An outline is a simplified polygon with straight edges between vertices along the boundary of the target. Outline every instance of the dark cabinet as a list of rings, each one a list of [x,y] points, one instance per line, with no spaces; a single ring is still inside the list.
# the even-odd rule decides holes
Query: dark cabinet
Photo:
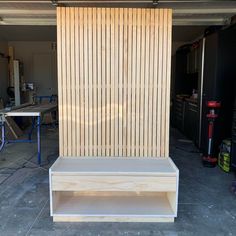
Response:
[[[189,139],[193,140],[193,141],[196,145],[198,141],[198,121],[198,107],[196,103],[191,102],[187,101],[186,103],[185,110],[185,117],[184,132]]]
[[[219,145],[223,139],[231,137],[232,121],[232,115],[234,96],[234,83],[236,76],[236,66],[235,62],[236,50],[236,29],[235,27],[224,30],[222,30],[206,37],[204,64],[203,90],[202,103],[202,123],[201,142],[200,147],[203,152],[207,153],[207,145],[208,141],[207,136],[207,132],[208,122],[206,116],[208,112],[208,108],[206,106],[206,102],[210,100],[215,100],[221,102],[221,107],[219,111],[219,116],[215,123],[215,127],[213,147],[213,153],[217,155]]]
[[[235,99],[234,108],[233,115],[232,130],[232,136],[231,151],[231,163],[235,170],[236,168],[236,96]],[[236,89],[235,90],[236,92]]]
[[[183,132],[184,130],[184,121],[185,115],[184,117],[185,113],[185,101],[181,98],[176,98],[174,102],[174,117],[175,127],[179,129],[179,130]]]
[[[201,63],[202,41],[197,42],[197,43],[189,45],[184,45],[177,50],[175,60],[175,73],[174,80],[175,80],[173,84],[174,88],[172,89],[174,98],[173,99],[174,112],[172,125],[173,123],[184,135],[190,139],[198,146],[199,140],[199,102],[199,98],[195,98],[191,97],[194,89],[199,95],[200,89],[199,83],[201,74]]]
[[[203,153],[207,153],[208,141],[208,121],[206,116],[209,111],[206,105],[207,101],[214,100],[221,102],[221,107],[218,112],[219,116],[216,120],[215,125],[215,130],[213,144],[213,154],[217,155],[219,148],[218,148],[222,140],[231,137],[232,127],[233,103],[234,101],[236,77],[236,64],[235,60],[236,54],[236,26],[232,26],[206,36],[205,39],[198,41],[198,51],[193,51],[193,45],[183,45],[176,53],[176,59],[175,80],[173,92],[173,100],[176,100],[177,95],[187,95],[191,96],[192,90],[196,88],[198,92],[198,97],[197,101],[194,105],[186,101],[174,101],[174,118],[177,129],[178,128],[188,137],[193,140]]]

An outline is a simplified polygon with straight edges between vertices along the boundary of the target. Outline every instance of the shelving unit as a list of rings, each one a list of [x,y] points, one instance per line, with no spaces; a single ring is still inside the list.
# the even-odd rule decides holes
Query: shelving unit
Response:
[[[66,222],[87,221],[134,222],[173,222],[177,214],[178,184],[179,175],[178,170],[170,158],[126,158],[122,157],[106,158],[92,158],[59,157],[50,170],[50,191],[51,213],[54,221]]]

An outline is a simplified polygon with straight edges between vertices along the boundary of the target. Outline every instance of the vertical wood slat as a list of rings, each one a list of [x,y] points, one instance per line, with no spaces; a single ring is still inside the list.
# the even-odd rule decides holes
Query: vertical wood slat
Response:
[[[153,95],[154,77],[153,73],[154,63],[154,41],[154,12],[153,8],[150,12],[150,47],[151,51],[150,49],[149,67],[149,78],[148,97],[148,108],[149,112],[148,119],[148,130],[152,130],[153,125],[152,121],[153,107]],[[147,143],[148,147],[147,154],[149,156],[154,156],[152,144],[153,142],[152,132],[148,132]]]
[[[153,62],[154,66],[153,77],[153,94],[152,98],[153,102],[153,116],[152,120],[153,126],[152,125],[153,133],[152,138],[153,138],[152,142],[153,152],[153,156],[159,156],[160,154],[160,147],[157,143],[158,138],[160,138],[159,132],[157,132],[157,125],[159,131],[160,127],[160,118],[159,120],[160,115],[156,115],[160,113],[160,102],[159,104],[160,98],[160,91],[159,80],[158,80],[154,78],[158,78],[158,57],[154,55],[158,55],[159,44],[158,39],[159,34],[158,33],[159,15],[157,11],[154,11],[154,42],[155,42],[153,46],[154,56]]]
[[[162,113],[161,122],[162,126],[161,127],[161,148],[161,156],[164,156],[165,154],[165,145],[166,131],[165,127],[166,117],[166,88],[167,90],[166,84],[167,80],[166,79],[166,63],[167,59],[166,55],[167,51],[167,36],[166,38],[167,28],[166,26],[167,22],[167,12],[164,8],[164,10],[162,10],[163,14],[163,22],[162,29],[163,27],[162,34],[163,32],[162,38],[163,36],[162,53],[162,57],[164,62],[165,60],[165,63],[162,63],[162,77],[161,75],[162,83],[162,87],[161,85],[162,91],[162,106],[161,115]]]
[[[141,78],[140,83],[140,111],[139,118],[140,136],[139,146],[140,150],[140,156],[144,156],[144,114],[144,86],[145,68],[145,52],[146,40],[145,42],[146,37],[145,33],[146,27],[146,12],[143,8],[141,14],[141,49],[140,47],[141,53],[141,66],[140,64],[141,69],[140,74]]]
[[[119,80],[118,84],[119,92],[119,99],[118,103],[119,111],[119,128],[118,151],[118,156],[122,156],[123,154],[123,131],[124,121],[123,123],[124,117],[123,108],[124,104],[123,89],[123,78],[124,57],[124,53],[123,49],[124,43],[124,28],[123,24],[124,16],[124,12],[122,8],[119,11],[119,23],[120,21],[119,28],[119,43],[118,47],[119,53],[118,58],[119,56],[119,70],[118,68]]]
[[[135,156],[136,154],[135,150],[136,145],[135,140],[136,142],[135,135],[135,121],[136,95],[135,90],[136,86],[137,72],[136,74],[137,69],[136,66],[137,60],[136,56],[137,52],[136,43],[136,36],[137,24],[136,20],[137,16],[137,9],[133,9],[133,16],[132,20],[133,24],[132,35],[132,72],[131,91],[131,133],[131,156]]]
[[[165,117],[166,122],[165,133],[166,131],[165,150],[165,155],[163,155],[169,157],[169,145],[170,127],[170,91],[171,83],[170,85],[171,77],[171,51],[172,33],[172,12],[169,11],[167,14],[167,60],[166,64],[167,62],[166,68],[167,66],[167,72],[166,81],[167,79],[166,86],[166,119]]]
[[[132,124],[131,117],[131,96],[132,92],[131,88],[132,78],[132,22],[132,9],[128,11],[128,61],[127,66],[128,64],[127,75],[127,122],[127,156],[131,156],[131,122]]]
[[[62,93],[63,99],[62,97],[63,103],[61,107],[62,107],[62,116],[59,121],[63,122],[62,123],[63,129],[59,131],[62,132],[63,139],[62,144],[63,142],[63,151],[64,149],[63,155],[68,155],[68,148],[67,150],[68,144],[68,133],[67,122],[66,122],[68,118],[67,113],[67,102],[68,104],[67,97],[67,91],[66,86],[67,82],[66,67],[67,69],[66,58],[66,26],[65,28],[66,20],[66,12],[64,7],[62,10],[61,8],[61,29],[62,33],[61,38],[61,45],[58,46],[62,48],[62,52],[61,59],[62,64],[58,66],[59,70],[60,70],[61,67],[62,79],[62,85],[61,87]]]
[[[148,95],[149,81],[151,80],[149,72],[149,68],[150,62],[149,63],[150,45],[150,9],[146,10],[146,22],[145,27],[146,25],[145,38],[145,56],[144,75],[144,125],[143,129],[144,137],[144,156],[148,156],[148,131],[148,121],[149,113],[152,111],[149,111],[149,100],[148,102],[149,93]]]
[[[110,126],[110,130],[109,141],[111,146],[110,153],[111,156],[114,156],[115,152],[115,76],[116,78],[115,69],[116,65],[115,64],[115,12],[114,8],[112,8],[110,14],[111,14],[110,29],[110,59],[111,57],[110,66],[110,87],[111,85],[110,94],[110,122],[111,120]]]
[[[80,52],[81,48],[79,47],[80,35],[80,31],[79,26],[80,28],[79,19],[79,9],[77,8],[75,8],[75,18],[74,16],[75,23],[74,28],[75,26],[75,54],[74,52],[75,60],[75,71],[76,69],[75,76],[76,83],[75,88],[75,113],[76,133],[76,144],[75,142],[76,148],[76,155],[79,156],[81,155],[81,145],[77,145],[77,144],[81,144],[81,123],[79,122],[81,119],[81,110],[80,95],[76,93],[79,92],[80,94],[81,85],[81,81],[80,72],[79,67],[80,69]]]
[[[76,78],[75,65],[75,19],[74,21],[75,15],[75,8],[71,8],[70,15],[70,40],[70,60],[71,64],[70,69],[71,83],[71,90],[70,88],[71,94],[71,151],[71,155],[75,155],[73,154],[76,153],[76,128],[76,123],[75,110],[76,106],[75,99],[76,82],[77,82]]]
[[[85,155],[85,124],[84,126],[85,118],[85,112],[84,93],[84,63],[83,50],[84,46],[83,39],[84,26],[83,17],[83,8],[79,8],[79,44],[78,41],[80,51],[79,49],[80,54],[78,55],[80,64],[79,65],[79,74],[80,86],[80,90],[77,90],[77,96],[81,97],[80,98],[80,106],[76,108],[79,109],[80,109],[80,117],[77,117],[78,122],[80,125],[80,135],[81,139],[80,143],[77,143],[78,146],[80,146],[80,150],[81,156]]]
[[[101,75],[102,83],[102,121],[101,119],[102,125],[102,156],[105,156],[106,154],[106,122],[105,124],[106,116],[106,103],[105,105],[106,99],[106,59],[106,37],[105,39],[106,34],[105,21],[106,23],[105,8],[102,8],[102,21],[101,25],[102,29],[102,56],[101,60],[102,70],[102,77]]]
[[[98,131],[96,126],[98,126],[98,103],[97,105],[98,98],[97,94],[98,88],[98,82],[97,73],[98,75],[97,68],[97,10],[98,9],[94,8],[92,10],[92,26],[91,24],[92,30],[92,41],[93,45],[92,46],[93,60],[92,67],[93,65],[92,80],[93,81],[92,84],[93,88],[92,92],[93,98],[93,113],[92,122],[93,126],[91,126],[91,129],[93,129],[93,145],[94,149],[93,151],[93,155],[96,156],[98,155],[97,135],[97,131]]]
[[[102,56],[101,58],[102,52],[102,37],[101,19],[101,9],[97,9],[97,58],[97,86],[98,90],[97,99],[97,113],[98,117],[97,132],[97,138],[98,154],[96,155],[101,156],[102,154],[102,78],[101,72],[102,74],[102,66],[101,62]]]
[[[114,123],[115,121],[114,128],[114,154],[115,156],[119,156],[119,85],[120,87],[119,80],[119,26],[119,10],[117,7],[115,10],[115,15],[114,30],[115,34],[114,43],[114,83],[113,87],[114,95]],[[118,87],[116,86],[117,84],[118,86]]]
[[[169,156],[169,127],[171,40],[172,14],[170,9],[164,9],[82,8],[70,8],[58,7],[57,12],[58,56],[59,122],[60,156],[165,156]]]
[[[164,125],[162,124],[163,120],[162,117],[165,115],[163,109],[163,102],[164,98],[162,92],[163,88],[162,90],[163,85],[162,82],[163,81],[162,74],[162,60],[163,56],[162,52],[163,48],[163,9],[160,9],[159,15],[158,34],[158,77],[157,75],[158,81],[158,94],[157,113],[157,138],[157,144],[156,144],[159,149],[159,153],[156,154],[161,156],[163,155],[163,151],[162,141],[164,138],[162,131],[163,131],[162,126]]]
[[[67,126],[67,134],[68,144],[66,148],[67,148],[68,155],[71,156],[72,154],[72,130],[71,128],[72,124],[72,120],[71,107],[72,103],[71,98],[71,66],[70,49],[71,45],[70,28],[70,22],[71,24],[70,16],[72,13],[72,9],[70,9],[66,8],[66,23],[65,21],[66,29],[66,38],[65,42],[66,58],[66,65],[67,63],[66,70],[66,86],[65,86],[67,101],[66,107],[67,109],[65,118],[68,117],[69,122],[66,122]]]
[[[110,147],[111,141],[110,137],[111,119],[110,113],[111,109],[111,102],[110,98],[111,94],[110,92],[111,88],[111,76],[110,72],[111,66],[111,54],[110,56],[111,50],[110,40],[111,38],[111,17],[110,8],[107,8],[106,11],[106,24],[105,22],[106,28],[106,91],[106,100],[105,104],[106,108],[106,116],[105,120],[106,124],[106,146],[105,144],[106,151],[106,155],[109,156],[110,154]]]
[[[140,104],[140,90],[141,72],[141,51],[140,53],[141,47],[141,9],[138,9],[137,12],[137,43],[136,41],[137,47],[137,56],[136,79],[136,119],[136,123],[135,127],[136,133],[135,132],[136,140],[135,144],[136,146],[136,156],[140,156],[140,133],[140,109],[141,111]]]
[[[63,102],[63,95],[62,86],[63,88],[62,79],[62,69],[60,65],[62,64],[62,53],[61,40],[62,36],[61,27],[62,25],[61,20],[62,16],[61,12],[62,10],[63,9],[59,8],[57,10],[57,23],[58,27],[57,28],[58,42],[57,52],[58,62],[58,98],[59,102],[58,107],[58,113],[60,118],[64,117],[63,116],[63,106],[62,108]],[[63,132],[59,132],[59,151],[60,153],[64,153],[63,136]],[[63,129],[63,120],[61,120],[61,122],[59,124],[59,130],[62,131]]]
[[[88,90],[89,84],[88,86],[89,80],[88,75],[89,71],[90,63],[88,56],[88,10],[86,7],[84,10],[83,21],[84,19],[84,37],[83,41],[84,45],[83,45],[84,69],[84,111],[85,115],[84,122],[83,121],[85,128],[85,135],[84,139],[85,143],[85,156],[89,156],[89,146],[88,148],[89,142],[89,128],[88,130],[89,122],[89,108],[90,110],[89,103],[89,88]]]
[[[93,156],[94,154],[94,147],[93,138],[94,140],[93,128],[94,110],[95,110],[93,106],[93,95],[94,97],[93,88],[94,85],[93,80],[93,71],[94,67],[93,58],[93,51],[92,53],[93,46],[92,27],[93,27],[92,16],[92,8],[88,8],[88,39],[87,37],[88,42],[87,46],[88,46],[88,72],[88,117],[88,156]]]
[[[123,14],[124,12],[123,19],[124,34],[123,49],[123,67],[119,69],[122,71],[123,79],[123,103],[121,104],[123,107],[122,112],[123,110],[123,156],[127,156],[127,106],[128,108],[127,99],[127,87],[128,69],[128,10],[129,9],[125,8]]]

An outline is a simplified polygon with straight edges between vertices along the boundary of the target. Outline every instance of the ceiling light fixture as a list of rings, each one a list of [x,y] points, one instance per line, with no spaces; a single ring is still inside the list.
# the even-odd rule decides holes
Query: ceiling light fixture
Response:
[[[51,0],[52,5],[56,7],[60,7],[59,6],[61,7],[65,5],[63,3],[59,3],[58,0]]]
[[[51,3],[52,1],[52,5],[56,7],[60,5],[59,4],[57,0],[52,0]]]
[[[159,2],[159,0],[153,0],[153,4],[152,2],[153,6],[157,6]]]

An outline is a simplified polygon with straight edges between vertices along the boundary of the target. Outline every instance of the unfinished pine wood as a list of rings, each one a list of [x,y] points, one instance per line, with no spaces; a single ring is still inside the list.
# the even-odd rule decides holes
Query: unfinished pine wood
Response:
[[[76,132],[77,132],[76,128],[77,124],[76,119],[76,97],[75,97],[76,85],[77,80],[76,79],[75,62],[76,58],[75,51],[75,33],[76,29],[75,24],[75,9],[72,9],[72,14],[70,14],[70,60],[71,64],[70,68],[71,74],[71,140],[72,138],[71,145],[71,150],[75,150],[72,152],[77,153],[77,145],[76,147],[77,137]]]
[[[151,21],[150,28],[150,48],[152,48],[153,50],[150,51],[150,58],[149,69],[150,77],[153,76],[154,78],[154,74],[153,70],[155,65],[154,66],[154,46],[155,40],[154,36],[155,30],[154,25],[155,27],[154,9],[151,9],[150,17]],[[149,83],[150,84],[148,88],[148,101],[149,108],[148,106],[148,111],[153,111],[153,98],[154,100],[153,94],[153,90],[156,90],[152,87],[154,86],[154,81],[151,79]],[[151,132],[149,132],[148,135],[147,146],[148,144],[147,152],[148,150],[148,156],[155,156],[154,150],[151,147],[153,146],[151,145],[153,142],[153,136]],[[153,127],[153,119],[152,114],[148,114],[148,130],[151,130]]]
[[[123,22],[124,34],[124,42],[122,50],[123,54],[123,68],[119,68],[120,72],[122,72],[123,78],[123,103],[121,103],[123,114],[122,118],[123,128],[123,145],[122,143],[123,149],[123,156],[126,156],[127,154],[127,110],[127,91],[128,85],[127,81],[128,75],[128,10],[129,9],[125,8],[123,14],[123,18],[124,18]]]
[[[81,155],[85,155],[85,124],[84,126],[85,120],[85,112],[84,93],[84,87],[85,89],[84,82],[84,58],[83,49],[84,45],[83,36],[84,29],[83,22],[84,17],[83,16],[83,8],[79,8],[79,18],[78,22],[80,22],[81,23],[77,23],[79,27],[79,56],[79,75],[78,79],[79,81],[79,85],[80,89],[77,90],[76,93],[80,98],[80,103],[78,104],[77,111],[79,108],[80,112],[80,117],[77,117],[77,122],[80,126],[80,134],[79,133],[76,135],[80,135],[80,141],[80,142],[76,144],[80,147],[80,153]]]
[[[60,156],[141,156],[168,157],[169,153],[170,70],[172,13],[170,9],[95,8],[88,8],[58,7],[57,12],[58,56],[58,74],[60,134]]]
[[[171,191],[176,192],[176,178],[171,176],[172,177],[131,177],[127,178],[126,176],[69,176],[71,175],[65,176],[60,176],[56,175],[52,177],[52,190],[55,191],[127,191],[149,191],[153,192],[155,191],[160,192],[167,191],[165,192]]]
[[[79,192],[63,191],[57,191],[53,193],[55,201],[53,205],[53,220],[60,222],[90,222],[94,221],[101,222],[174,222],[175,213],[171,205],[167,196],[164,192],[160,193],[139,193],[141,194],[131,193],[124,195],[113,193],[95,195],[84,195]]]
[[[85,138],[84,136],[85,142],[85,154],[83,155],[88,156],[89,154],[89,128],[90,122],[89,124],[90,119],[89,114],[89,110],[93,108],[89,107],[89,97],[93,94],[88,93],[90,92],[89,87],[89,79],[88,75],[90,70],[91,70],[91,58],[89,61],[88,54],[88,42],[89,44],[88,37],[89,36],[88,29],[88,9],[86,8],[85,7],[83,16],[84,20],[84,26],[83,24],[84,29],[83,40],[84,40],[83,51],[83,56],[82,60],[84,60],[84,106],[84,113],[85,113],[83,125],[85,126]],[[90,150],[93,150],[93,147],[90,147]]]
[[[165,156],[169,156],[169,140],[170,118],[170,108],[169,110],[170,104],[170,93],[171,67],[171,57],[169,56],[167,56],[167,66],[166,64],[167,70],[167,74],[166,79],[167,77],[166,94],[166,131],[165,129],[166,134],[165,139],[166,137],[165,143],[166,147],[165,148]],[[172,28],[171,21],[172,23],[172,18],[170,14],[168,14],[167,17],[168,22],[167,25],[167,55],[171,54],[171,46],[172,32]]]
[[[90,175],[118,175],[123,174],[127,175],[144,176],[176,176],[177,169],[173,163],[170,158],[150,158],[122,157],[97,157],[85,158],[69,157],[59,157],[51,168],[54,175]]]
[[[118,26],[119,30],[118,35],[119,35],[118,51],[119,64],[118,69],[118,77],[119,75],[118,88],[119,92],[118,99],[118,104],[123,104],[123,71],[121,71],[121,68],[123,68],[123,62],[124,64],[123,57],[123,39],[124,35],[123,18],[123,13],[124,13],[123,9],[119,9],[121,10],[117,10],[119,15],[119,22],[120,24]],[[123,108],[122,106],[118,106],[118,119],[119,117],[118,124],[119,129],[118,132],[118,156],[122,156],[123,154],[123,124],[124,126],[123,119]]]
[[[102,133],[102,78],[102,65],[101,61],[102,57],[102,37],[101,18],[101,11],[97,11],[97,55],[97,99],[97,142],[98,156],[101,156],[102,154],[102,138],[103,140]]]
[[[152,139],[152,146],[156,148],[153,149],[153,156],[155,156],[160,153],[160,147],[159,142],[156,141],[160,139],[160,132],[157,132],[157,129],[160,130],[160,115],[156,115],[161,113],[160,112],[160,87],[158,82],[159,80],[155,79],[157,80],[153,80],[153,98],[152,96],[153,107],[152,112],[153,110],[152,117],[152,129],[156,132],[153,132]],[[154,11],[154,42],[153,47],[154,55],[158,55],[158,50],[159,42],[157,41],[159,36],[158,31],[159,16],[158,12]],[[154,70],[153,74],[154,78],[158,78],[158,62],[157,57],[154,57],[153,62],[154,66]]]
[[[139,148],[140,156],[144,156],[144,99],[145,93],[144,95],[145,84],[144,79],[145,81],[145,52],[146,40],[145,42],[146,37],[145,33],[146,25],[146,14],[145,9],[142,9],[141,12],[141,46],[140,51],[141,49],[140,68],[140,75],[141,77],[139,87],[140,85],[140,102],[139,121],[140,137],[139,144]]]
[[[137,24],[136,20],[137,16],[137,9],[133,9],[133,13],[132,15],[133,17],[132,22],[133,20],[132,39],[132,71],[131,89],[131,117],[130,121],[131,125],[131,156],[135,156],[136,155],[135,144],[135,121],[136,95],[135,91],[136,85],[137,74],[136,73],[137,70],[136,65],[137,61],[136,57],[137,51],[136,44],[136,40],[137,34],[136,36]]]
[[[134,216],[136,217],[130,216],[127,217],[123,216],[99,216],[58,216],[54,216],[53,219],[54,222],[115,222],[156,222],[154,223],[160,222],[164,222],[169,223],[174,222],[174,217],[152,217]]]
[[[93,92],[93,104],[92,109],[93,107],[92,122],[93,124],[97,124],[98,120],[98,104],[97,106],[98,97],[97,93],[98,89],[98,78],[96,81],[95,78],[96,78],[98,73],[97,70],[97,60],[98,62],[97,55],[96,45],[97,43],[97,12],[96,14],[97,9],[95,8],[93,8],[92,17],[92,26],[91,24],[92,31],[93,43],[92,47],[93,59],[93,68],[91,86],[93,89],[92,94]],[[97,141],[98,136],[97,132],[98,128],[94,130],[92,126],[93,132],[93,144],[94,148],[93,155],[96,156],[98,155],[98,151],[97,147],[98,139]],[[93,85],[94,83],[94,87]]]
[[[80,95],[75,93],[75,118],[74,123],[75,121],[75,127],[76,131],[75,132],[76,140],[75,144],[76,146],[77,154],[75,155],[80,156],[81,154],[81,146],[77,145],[77,143],[80,143],[81,145],[81,124],[80,122],[76,122],[77,119],[81,119],[81,109],[77,109],[76,107],[81,107],[80,99]],[[81,88],[80,73],[80,69],[79,71],[80,65],[80,51],[81,49],[79,44],[77,43],[75,43],[75,50],[74,55],[78,55],[75,58],[75,71],[76,69],[75,77],[75,83],[76,89],[74,90],[80,93]],[[75,10],[75,42],[78,42],[79,40],[80,34],[79,23],[78,25],[79,17],[78,13],[79,9],[77,7]]]
[[[164,153],[162,143],[165,136],[163,133],[164,118],[165,114],[163,110],[163,104],[165,97],[164,98],[162,92],[163,88],[163,84],[162,82],[164,81],[162,72],[163,66],[162,67],[162,62],[159,58],[161,58],[163,59],[163,29],[163,10],[160,10],[159,14],[155,14],[159,17],[158,24],[158,70],[158,76],[157,74],[158,79],[157,83],[158,87],[157,116],[157,141],[156,145],[158,150],[157,154],[161,155]]]
[[[101,133],[102,139],[102,146],[101,144],[102,152],[102,156],[104,156],[107,154],[106,151],[107,147],[106,140],[106,92],[107,88],[106,83],[106,36],[106,12],[105,8],[102,8],[101,11],[101,16],[102,20],[101,25],[102,39],[101,43],[103,44],[101,46],[102,50],[101,67],[102,72],[101,79],[102,80],[101,84],[102,102],[101,111],[102,109],[102,117],[101,121],[102,129],[102,135]]]
[[[55,215],[59,214],[84,215],[131,215],[144,215],[142,216],[157,215],[158,211],[160,216],[164,216],[166,215],[170,216],[174,213],[169,204],[165,195],[155,194],[157,195],[146,197],[148,196],[139,196],[131,195],[130,198],[121,196],[85,196],[78,196],[80,197],[66,194],[61,193],[60,199],[58,205],[55,209]],[[70,201],[67,199],[70,198]]]
[[[136,100],[135,115],[135,137],[136,137],[135,142],[136,147],[135,148],[136,152],[136,156],[140,156],[140,147],[139,149],[140,141],[140,109],[141,111],[140,104],[140,83],[141,75],[140,77],[141,72],[140,67],[141,69],[141,55],[140,50],[137,50],[137,59],[136,57],[137,62],[137,66],[136,73],[137,73],[135,81],[136,85],[136,95],[135,102]],[[141,22],[141,9],[138,9],[137,16],[137,38],[136,42],[137,46],[137,49],[140,49],[141,45],[141,26],[140,28]]]
[[[66,222],[71,221],[90,221],[133,222],[173,222],[177,214],[178,186],[178,181],[179,177],[178,170],[170,158],[150,158],[146,157],[142,158],[133,157],[85,158],[59,157],[50,169],[50,197],[51,215],[54,221],[62,221]]]

